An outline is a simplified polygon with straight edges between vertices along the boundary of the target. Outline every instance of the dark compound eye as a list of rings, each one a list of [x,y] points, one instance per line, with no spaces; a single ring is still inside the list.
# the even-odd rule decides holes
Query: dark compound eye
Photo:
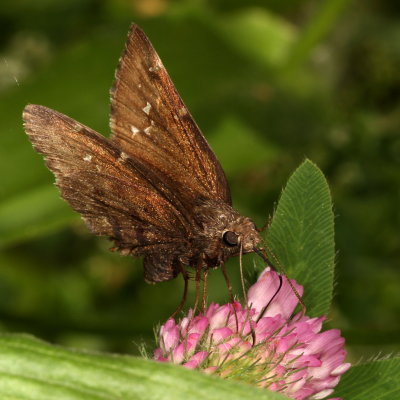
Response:
[[[231,231],[226,231],[223,235],[223,241],[229,246],[234,246],[238,245],[238,241],[239,237],[235,232]]]

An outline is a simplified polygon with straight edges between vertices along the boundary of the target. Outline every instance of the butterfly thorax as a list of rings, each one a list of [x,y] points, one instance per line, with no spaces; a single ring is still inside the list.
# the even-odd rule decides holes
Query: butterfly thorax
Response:
[[[199,229],[195,230],[195,234],[192,239],[190,248],[193,250],[181,259],[184,263],[194,267],[201,263],[203,268],[212,268],[218,266],[229,258],[240,254],[240,252],[247,253],[254,251],[254,248],[260,243],[261,239],[253,221],[249,218],[241,215],[228,204],[211,200],[206,200],[201,202],[194,208],[194,213],[196,221],[199,225]],[[198,259],[200,254],[201,260]]]

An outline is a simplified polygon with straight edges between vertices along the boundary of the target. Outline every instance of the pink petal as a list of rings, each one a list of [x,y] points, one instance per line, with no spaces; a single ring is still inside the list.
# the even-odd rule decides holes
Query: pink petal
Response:
[[[296,399],[302,399],[306,397],[310,394],[309,390],[305,387],[304,386],[306,382],[307,382],[305,378],[298,379],[296,380],[292,380],[290,376],[286,381],[286,385],[288,383],[287,380],[293,381],[293,383],[288,385],[287,392],[292,394],[289,396],[292,397]]]
[[[164,357],[162,352],[161,348],[157,348],[154,352],[154,358],[156,361],[160,361],[163,362],[168,361],[168,359]]]
[[[180,325],[182,336],[183,336],[186,334],[187,328],[190,322],[193,318],[193,310],[191,309],[189,309],[187,316],[182,319],[180,323]]]
[[[205,313],[205,315],[208,319],[209,318],[220,308],[220,305],[216,303],[211,303],[208,307]]]
[[[222,341],[231,336],[232,336],[232,332],[233,333],[231,329],[227,327],[223,327],[223,328],[214,329],[211,334],[213,341],[213,343],[218,343]]]
[[[189,361],[185,363],[184,362],[183,366],[189,369],[196,369],[198,367],[199,363],[196,361]]]
[[[287,352],[290,348],[294,346],[294,345],[298,339],[296,335],[294,334],[290,334],[279,338],[277,346],[277,348],[276,348],[279,353],[283,353]]]
[[[233,338],[226,342],[217,345],[217,347],[222,354],[223,354],[229,351],[241,341],[242,340],[238,337],[233,337]]]
[[[281,316],[277,316],[275,317],[264,317],[259,321],[255,324],[254,328],[256,337],[256,344],[260,343],[265,340],[270,339],[278,334],[279,329],[284,326],[285,322]]]
[[[237,330],[236,327],[236,322],[234,325],[234,331],[238,333],[243,337],[245,337],[251,333],[253,328],[252,329],[252,325],[249,320],[244,320],[246,321],[240,320],[239,321],[239,325]]]
[[[320,367],[322,364],[321,360],[317,357],[312,355],[305,355],[298,358],[294,361],[293,366],[295,368],[316,367]]]
[[[306,369],[301,369],[303,370],[298,370],[298,371],[291,374],[288,378],[289,381],[293,383],[301,379],[307,379],[308,377],[308,373]]]
[[[333,393],[333,389],[327,389],[313,395],[313,399],[320,400],[318,399],[322,399],[328,396],[332,393]]]
[[[345,363],[341,365],[340,365],[332,371],[331,372],[332,375],[341,375],[345,373],[351,366],[351,364],[349,363]]]
[[[216,366],[212,366],[208,367],[204,369],[203,368],[203,372],[205,372],[207,374],[212,374],[219,368]]]
[[[180,343],[173,351],[171,356],[172,360],[170,360],[176,364],[180,364],[183,360],[185,356],[185,347],[183,343]]]
[[[200,334],[196,333],[192,333],[188,335],[188,336],[185,343],[185,353],[186,351],[187,355],[190,355],[195,351],[196,347],[202,336]]]
[[[179,338],[180,336],[178,327],[173,319],[170,319],[161,327],[160,332],[160,341],[165,350],[165,352],[168,352],[174,347],[178,344]]]
[[[202,335],[205,331],[209,325],[209,321],[207,317],[201,316],[196,316],[192,321],[188,327],[188,331],[191,333],[198,333]]]
[[[306,342],[311,341],[322,328],[322,324],[325,319],[325,317],[316,318],[310,319],[307,317],[303,317],[301,321],[289,324],[291,328],[294,328],[295,333],[302,339],[298,341]]]
[[[314,392],[312,388],[308,387],[302,387],[302,388],[296,391],[297,392],[288,391],[290,390],[283,392],[290,396],[291,397],[296,400],[301,400],[308,399]]]
[[[314,339],[310,342],[307,348],[308,353],[317,353],[322,351],[325,353],[330,350],[335,352],[343,348],[344,343],[344,339],[340,335],[340,331],[336,329],[333,329],[317,334]]]
[[[314,379],[312,382],[313,387],[315,392],[319,392],[326,389],[330,389],[335,387],[339,382],[340,380],[340,376],[330,376],[324,379]]]
[[[276,369],[275,367],[274,370],[275,374],[280,377],[284,376],[286,372],[286,368],[281,365],[277,365]]]
[[[189,361],[182,365],[190,369],[194,369],[198,367],[204,361],[208,355],[208,352],[204,351],[202,351],[195,354],[195,355],[191,357]]]
[[[283,387],[281,386],[285,385],[285,381],[283,380],[275,382],[274,382],[268,386],[268,389],[272,391],[278,391]]]
[[[242,340],[239,338],[235,337],[224,343],[219,344],[217,347],[219,350],[221,356],[223,356],[227,354],[225,353],[230,353],[229,359],[234,359],[238,358],[242,355],[247,352],[252,348],[252,344],[248,342]]]
[[[338,373],[332,374],[332,372],[339,368],[342,364],[347,353],[343,350],[339,350],[336,354],[334,354],[330,357],[323,357],[322,360],[323,361],[321,367],[314,369],[310,370],[310,374],[312,374],[315,379],[325,379],[331,375],[338,376]],[[344,368],[346,371],[349,367],[345,366]]]
[[[209,325],[211,330],[212,330],[226,326],[229,316],[232,311],[231,304],[229,303],[227,304],[214,309],[209,308],[206,314],[209,320]]]
[[[265,306],[268,305],[267,309],[264,314],[264,316],[274,316],[281,314],[285,319],[289,318],[298,303],[298,299],[292,288],[289,284],[285,276],[282,277],[282,285],[279,290],[280,282],[278,274],[268,268],[263,271],[256,283],[249,288],[248,295],[248,304],[259,313],[263,311]],[[300,296],[303,294],[303,287],[293,280],[290,281]],[[273,298],[272,302],[269,304],[271,298]]]

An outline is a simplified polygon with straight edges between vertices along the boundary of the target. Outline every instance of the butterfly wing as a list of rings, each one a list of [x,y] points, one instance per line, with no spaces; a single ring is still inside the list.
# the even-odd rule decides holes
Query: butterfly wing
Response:
[[[56,184],[59,188],[62,196],[82,217],[93,233],[111,237],[122,252],[138,255],[155,254],[169,254],[190,235],[190,215],[167,185],[152,171],[138,160],[133,159],[100,134],[64,115],[48,108],[36,105],[28,105],[25,109],[23,115],[25,129],[35,149],[45,157],[47,166],[56,175]],[[167,262],[160,266],[162,271],[159,277],[149,277],[150,281],[172,279],[177,273],[176,267]]]
[[[127,153],[164,176],[173,185],[176,192],[183,201],[192,203],[199,198],[214,199],[231,204],[229,188],[221,166],[179,95],[154,48],[142,30],[133,24],[128,35],[128,40],[117,70],[115,83],[111,91],[111,119],[110,123],[113,135],[111,140]]]

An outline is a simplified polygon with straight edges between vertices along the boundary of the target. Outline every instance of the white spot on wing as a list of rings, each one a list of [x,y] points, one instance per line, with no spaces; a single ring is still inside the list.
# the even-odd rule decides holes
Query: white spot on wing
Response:
[[[148,115],[149,115],[151,109],[151,105],[148,101],[146,105],[142,110]]]
[[[156,64],[158,68],[162,68],[163,66],[162,62],[159,56],[157,54],[156,56]]]
[[[156,65],[154,66],[149,67],[149,71],[152,72],[156,72],[162,68],[163,66],[163,65],[159,57],[157,57],[156,60]]]
[[[92,158],[92,155],[88,154],[86,154],[83,158],[83,160],[87,162],[91,162]]]
[[[131,128],[130,128],[132,133],[132,137],[133,137],[139,132],[141,131],[136,127],[132,125],[131,124]]]
[[[84,132],[85,129],[84,128],[81,124],[77,123],[76,123],[74,127],[76,131],[80,133]]]
[[[181,107],[178,112],[179,116],[181,116],[181,117],[187,114],[187,111],[185,107]]]
[[[149,126],[145,128],[144,131],[147,135],[150,135],[150,133],[152,126]]]
[[[125,162],[126,160],[127,158],[128,160],[128,155],[126,153],[122,152],[121,151],[120,156],[117,161],[121,162]]]

